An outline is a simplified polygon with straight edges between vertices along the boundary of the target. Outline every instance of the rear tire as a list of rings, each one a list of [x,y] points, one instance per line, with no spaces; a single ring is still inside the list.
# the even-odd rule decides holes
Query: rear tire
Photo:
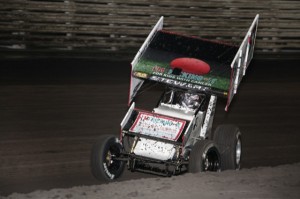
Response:
[[[92,148],[91,155],[91,171],[95,178],[99,180],[111,181],[121,176],[124,170],[125,164],[123,161],[117,160],[115,158],[120,156],[120,152],[122,151],[122,147],[120,143],[118,142],[116,137],[109,135],[102,135],[96,142],[93,146]]]
[[[218,171],[220,170],[220,166],[221,160],[220,155],[218,149],[216,145],[213,141],[209,140],[200,140],[195,143],[190,154],[189,161],[189,166],[188,171],[192,173],[202,172],[211,171]]]
[[[241,133],[238,127],[234,125],[221,125],[216,128],[214,135],[214,140],[218,146],[220,151],[222,163],[221,161],[221,169],[224,170],[238,170],[241,168],[242,146],[242,140]]]

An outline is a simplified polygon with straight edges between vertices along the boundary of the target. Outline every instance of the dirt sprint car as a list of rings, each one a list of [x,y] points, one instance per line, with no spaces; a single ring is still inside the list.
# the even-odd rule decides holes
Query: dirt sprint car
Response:
[[[227,98],[227,103],[225,108],[226,112],[253,56],[254,47],[259,16],[257,14],[240,46],[189,36],[163,30],[163,16],[156,24],[145,41],[132,62],[131,78],[129,96],[129,109],[122,122],[120,138],[110,135],[101,136],[93,146],[91,154],[91,172],[97,179],[111,181],[121,176],[126,166],[129,170],[145,172],[167,176],[176,175],[184,172],[219,171],[229,169],[240,170],[242,154],[242,140],[241,133],[238,127],[234,125],[221,125],[216,127],[214,132],[212,132],[213,121],[217,97]],[[135,99],[143,89],[143,84],[157,84],[164,85],[164,90],[156,106],[151,110],[143,110],[136,107]]]

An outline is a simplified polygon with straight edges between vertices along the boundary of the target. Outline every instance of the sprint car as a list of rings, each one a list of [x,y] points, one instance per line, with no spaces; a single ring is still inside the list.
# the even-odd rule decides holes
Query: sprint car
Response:
[[[241,166],[242,152],[242,135],[238,127],[234,125],[220,125],[213,128],[213,120],[218,96],[227,99],[225,110],[227,111],[240,83],[253,56],[254,47],[259,16],[257,14],[240,46],[227,43],[214,41],[167,31],[163,29],[163,17],[161,17],[150,33],[131,63],[131,75],[128,105],[129,109],[121,123],[120,138],[113,135],[102,135],[93,145],[91,153],[91,171],[96,178],[101,180],[112,181],[120,177],[126,167],[130,170],[150,173],[167,176],[177,175],[184,172],[191,172],[220,171],[228,169],[238,170]],[[163,85],[163,90],[156,105],[149,110],[137,108],[136,99],[145,91],[144,86],[152,84]]]

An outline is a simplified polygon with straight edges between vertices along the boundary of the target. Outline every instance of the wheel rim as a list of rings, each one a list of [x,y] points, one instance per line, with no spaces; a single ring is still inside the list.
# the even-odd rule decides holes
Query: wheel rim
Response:
[[[205,155],[203,163],[203,171],[218,171],[220,168],[220,159],[218,154],[216,150],[212,149],[209,149]]]
[[[104,158],[104,164],[106,165],[107,169],[107,170],[110,174],[114,174],[120,169],[121,165],[121,161],[115,160],[115,157],[118,157],[120,153],[119,147],[113,146],[108,149],[108,150],[105,157]]]
[[[240,164],[241,156],[241,150],[242,150],[241,146],[241,142],[240,138],[238,138],[236,146],[236,165],[238,166]]]

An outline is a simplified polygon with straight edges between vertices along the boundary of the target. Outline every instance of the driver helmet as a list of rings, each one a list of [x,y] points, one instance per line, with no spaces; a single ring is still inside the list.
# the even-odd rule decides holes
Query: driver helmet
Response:
[[[199,100],[200,98],[198,94],[188,93],[184,93],[182,97],[182,100],[181,105],[185,106],[183,107],[191,108],[193,109],[198,107],[199,105]]]

